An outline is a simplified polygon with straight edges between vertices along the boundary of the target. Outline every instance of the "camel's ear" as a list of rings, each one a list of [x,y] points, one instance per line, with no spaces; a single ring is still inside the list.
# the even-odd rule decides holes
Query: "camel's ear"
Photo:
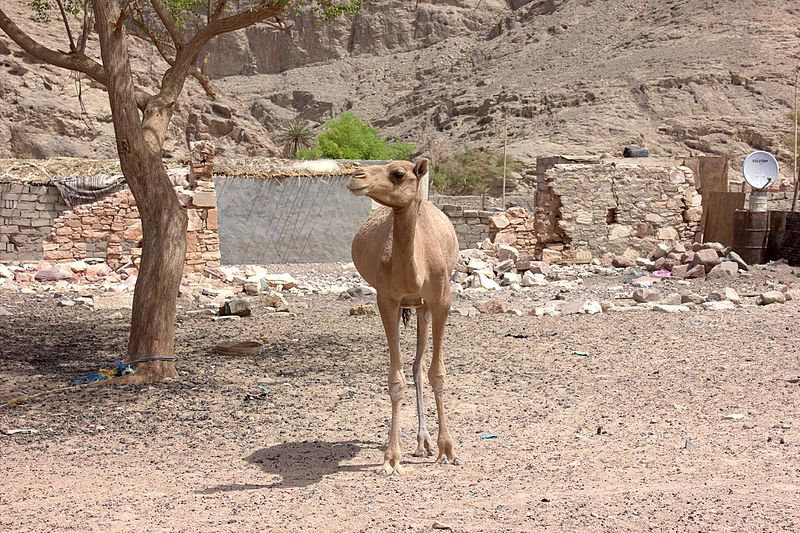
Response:
[[[422,178],[426,174],[428,173],[429,169],[429,160],[426,158],[420,158],[415,162],[414,173],[418,178]]]

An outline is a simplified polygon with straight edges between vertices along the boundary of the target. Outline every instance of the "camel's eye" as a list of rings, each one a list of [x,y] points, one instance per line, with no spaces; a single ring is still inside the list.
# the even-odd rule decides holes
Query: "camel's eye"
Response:
[[[405,177],[405,170],[401,169],[396,169],[391,172],[391,176],[394,181],[399,182]]]

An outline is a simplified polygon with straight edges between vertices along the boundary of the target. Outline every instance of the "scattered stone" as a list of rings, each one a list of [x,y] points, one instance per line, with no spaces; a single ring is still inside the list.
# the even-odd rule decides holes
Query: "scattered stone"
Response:
[[[120,293],[106,293],[106,294],[95,296],[93,299],[93,307],[97,310],[108,310],[131,309],[133,304],[133,295]]]
[[[549,284],[544,274],[538,273],[534,273],[529,270],[524,273],[520,282],[523,287],[540,286],[544,286]]]
[[[728,260],[735,262],[742,270],[749,270],[749,266],[737,253],[733,251],[729,251],[726,256]]]
[[[14,278],[14,274],[9,268],[2,264],[0,264],[0,278],[7,279],[12,279]]]
[[[648,276],[642,276],[632,280],[630,283],[635,287],[641,287],[646,288],[650,287],[659,280],[655,278]]]
[[[260,283],[256,282],[245,282],[243,286],[244,292],[249,296],[257,296],[261,294],[261,288]]]
[[[683,304],[682,296],[678,293],[671,293],[662,298],[661,303],[668,305],[679,305]]]
[[[745,415],[740,413],[732,413],[734,414],[725,415],[722,420],[732,420],[736,421],[741,420],[745,418]]]
[[[502,274],[501,282],[501,286],[509,286],[513,284],[521,284],[522,276],[516,272],[506,272]]]
[[[618,268],[627,268],[635,266],[635,261],[628,257],[623,255],[618,255],[613,258],[611,263],[613,267]]]
[[[688,312],[692,309],[685,305],[675,304],[657,304],[652,308],[656,311],[666,313],[673,313]]]
[[[516,274],[515,262],[511,259],[506,260],[502,261],[495,266],[493,270],[499,274],[504,273],[508,273],[514,271],[515,276]]]
[[[651,254],[652,258],[655,259],[665,258],[672,250],[672,245],[665,243],[658,243],[654,248]]]
[[[705,272],[710,272],[713,267],[720,263],[721,260],[719,255],[716,250],[709,248],[705,248],[697,251],[690,265],[690,269],[694,269],[695,266],[701,265],[705,268]]]
[[[75,261],[69,264],[71,270],[76,273],[80,273],[84,272],[88,269],[89,265],[83,260],[78,260],[80,261]]]
[[[267,307],[275,308],[277,310],[288,310],[288,303],[281,294],[276,291],[269,291],[264,298],[264,302]]]
[[[662,297],[661,293],[657,289],[641,288],[634,291],[632,295],[632,299],[638,303],[651,302],[657,302],[661,301]]]
[[[235,298],[225,302],[220,308],[219,316],[229,316],[233,315],[241,317],[250,317],[252,312],[251,310],[250,303],[247,299],[241,298]]]
[[[786,302],[786,296],[783,292],[776,290],[762,292],[759,296],[756,301],[757,305],[768,305],[776,303],[782,304]]]
[[[612,301],[604,300],[600,302],[602,312],[608,312],[613,309],[615,307]]]
[[[496,257],[500,262],[510,260],[515,263],[519,258],[519,253],[518,249],[512,246],[505,244],[501,244],[496,246]]]
[[[59,305],[65,307],[72,307],[76,305],[76,302],[70,299],[63,299],[58,302]]]
[[[509,309],[508,305],[504,302],[498,299],[491,299],[475,306],[480,313],[487,314],[503,314],[507,313]]]
[[[735,304],[741,304],[741,297],[735,289],[730,287],[723,288],[722,296],[727,300],[731,301]]]
[[[501,288],[499,284],[489,277],[482,273],[477,273],[474,278],[478,280],[478,287],[489,290],[500,290]]]
[[[450,313],[455,314],[466,317],[474,317],[478,315],[479,311],[474,307],[469,307],[465,308],[455,308],[451,309]]]
[[[281,286],[285,291],[296,287],[299,285],[296,279],[288,273],[283,274],[266,274],[261,277],[262,281],[274,288]]]
[[[716,311],[727,310],[731,310],[735,309],[735,304],[728,300],[724,300],[720,301],[707,301],[699,305],[704,309]]]
[[[522,311],[518,309],[510,309],[505,313],[507,314],[515,316],[521,316],[524,314],[523,311]]]
[[[650,270],[655,268],[655,262],[649,259],[640,257],[636,259],[636,265],[639,266],[646,268]]]
[[[789,289],[787,288],[784,292],[785,297],[786,301],[790,301],[793,300],[797,301],[800,300],[800,289]]]
[[[713,267],[707,276],[710,279],[716,279],[729,277],[734,276],[738,274],[739,267],[737,263],[732,261],[722,261],[717,265]]]
[[[699,305],[705,302],[706,298],[701,295],[694,292],[686,292],[681,294],[681,303],[684,304],[690,303]]]
[[[706,270],[703,264],[699,264],[692,267],[687,271],[685,275],[685,279],[698,279],[705,278]]]
[[[35,275],[35,281],[56,281],[72,279],[75,275],[69,267],[65,265],[54,265],[54,266],[40,270]]]
[[[376,308],[370,304],[363,304],[350,309],[349,314],[352,316],[373,316],[377,314]]]
[[[12,314],[9,310],[1,306],[0,307],[0,316],[11,316]]]

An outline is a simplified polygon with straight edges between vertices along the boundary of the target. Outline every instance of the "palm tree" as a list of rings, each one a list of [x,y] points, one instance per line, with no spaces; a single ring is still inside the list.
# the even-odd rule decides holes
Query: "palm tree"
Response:
[[[287,157],[294,158],[301,147],[312,147],[313,135],[310,125],[307,121],[298,117],[292,120],[279,131],[277,138],[278,142],[284,145],[283,153]]]

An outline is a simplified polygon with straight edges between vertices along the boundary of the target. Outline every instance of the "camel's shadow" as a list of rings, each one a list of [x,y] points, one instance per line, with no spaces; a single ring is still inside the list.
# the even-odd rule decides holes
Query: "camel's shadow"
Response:
[[[305,487],[319,482],[326,476],[344,471],[363,471],[377,468],[378,465],[340,465],[342,461],[354,458],[364,448],[381,448],[381,444],[373,442],[345,441],[340,442],[306,441],[280,444],[258,450],[246,457],[244,461],[259,465],[264,473],[281,475],[281,480],[271,484],[237,484],[221,485],[205,489],[199,492],[206,494],[243,490],[250,490],[264,488],[282,488]]]

